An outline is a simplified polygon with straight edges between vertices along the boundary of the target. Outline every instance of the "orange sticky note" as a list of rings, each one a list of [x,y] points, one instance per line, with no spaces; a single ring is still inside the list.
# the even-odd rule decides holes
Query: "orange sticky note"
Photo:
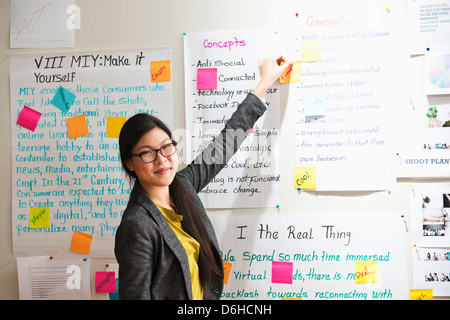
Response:
[[[322,59],[322,40],[302,40],[301,45],[301,61],[306,61],[310,62],[317,61],[321,61]]]
[[[228,262],[224,261],[223,260],[224,272],[224,284],[227,284],[229,277],[232,266],[232,264]]]
[[[125,123],[126,121],[126,117],[107,117],[106,119],[107,135],[105,136],[113,138],[118,138],[120,134],[121,129]]]
[[[292,66],[286,69],[283,73],[279,78],[279,83],[296,83],[300,82],[300,61],[294,61]]]
[[[410,300],[433,300],[433,290],[431,289],[410,289]]]
[[[74,231],[73,234],[70,249],[68,250],[78,253],[86,255],[89,255],[90,250],[93,237],[91,235],[77,231]]]
[[[70,139],[72,139],[83,136],[88,135],[89,135],[89,129],[88,129],[86,116],[83,114],[81,115],[66,119],[67,126]]]
[[[377,270],[377,261],[355,261],[355,283],[378,283]]]
[[[164,82],[171,81],[171,77],[170,60],[164,60],[162,61],[151,61],[151,82]]]

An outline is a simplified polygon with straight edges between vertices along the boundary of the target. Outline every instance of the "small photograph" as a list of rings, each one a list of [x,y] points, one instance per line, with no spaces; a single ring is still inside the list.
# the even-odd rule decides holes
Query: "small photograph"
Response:
[[[450,282],[449,274],[442,273],[442,271],[439,275],[437,272],[431,273],[431,272],[425,275],[425,282],[434,282],[432,281],[439,282]]]
[[[450,211],[450,193],[446,193],[438,195],[422,195],[422,218],[423,236],[448,236],[448,231]]]
[[[426,126],[429,128],[450,128],[450,105],[439,105],[435,106],[428,106],[428,108],[426,114]]]
[[[421,251],[421,255],[420,260],[427,261],[449,261],[449,253],[448,249],[426,248],[428,249],[422,249]]]

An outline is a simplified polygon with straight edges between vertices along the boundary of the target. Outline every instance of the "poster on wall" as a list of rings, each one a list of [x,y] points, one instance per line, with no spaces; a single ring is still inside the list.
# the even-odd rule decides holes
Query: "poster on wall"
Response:
[[[385,4],[368,4],[364,1],[327,2],[320,1],[303,8],[298,7],[298,13],[285,18],[285,28],[290,30],[284,33],[289,53],[289,60],[298,61],[298,68],[291,71],[299,76],[291,77],[290,94],[292,98],[289,107],[296,109],[294,122],[295,130],[295,189],[324,191],[383,190],[391,189],[392,181],[391,125],[392,121],[390,116],[393,87],[390,83],[393,70],[398,70],[399,66],[395,49],[397,34],[392,27],[398,13],[390,4],[386,4],[391,10],[387,12]],[[313,179],[311,183],[302,182]]]
[[[212,140],[222,129],[237,107],[255,87],[260,78],[257,59],[267,55],[270,40],[275,36],[273,32],[261,30],[252,31],[239,31],[188,33],[184,37],[186,128],[188,159],[194,159]],[[199,194],[206,208],[273,207],[279,205],[279,131],[280,127],[279,112],[279,94],[278,85],[276,82],[268,91],[263,102],[267,107],[267,111],[256,123],[245,140],[223,170]]]
[[[406,228],[400,216],[375,214],[364,220],[358,220],[346,215],[325,214],[318,216],[288,214],[279,215],[212,215],[211,219],[214,226],[221,249],[225,272],[225,285],[221,298],[226,300],[241,299],[277,300],[285,299],[318,300],[385,300],[408,299],[408,294],[405,246],[406,242]]]
[[[137,49],[130,50],[20,55],[10,56],[12,180],[12,231],[14,255],[43,255],[75,252],[96,257],[113,257],[114,237],[130,195],[130,183],[124,176],[119,157],[118,136],[125,120],[137,113],[149,113],[160,118],[172,127],[172,88],[170,66],[171,53],[169,49]]]

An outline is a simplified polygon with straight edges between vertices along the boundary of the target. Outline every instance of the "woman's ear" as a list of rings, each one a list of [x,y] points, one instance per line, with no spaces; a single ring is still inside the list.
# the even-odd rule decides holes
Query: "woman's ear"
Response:
[[[126,165],[128,169],[132,172],[134,171],[134,167],[133,163],[131,159],[127,159],[125,162]]]

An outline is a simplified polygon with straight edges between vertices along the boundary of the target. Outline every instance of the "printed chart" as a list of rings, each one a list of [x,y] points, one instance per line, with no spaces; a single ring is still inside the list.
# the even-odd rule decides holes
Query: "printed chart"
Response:
[[[11,0],[11,7],[10,48],[16,48],[39,47],[74,47],[74,28],[69,28],[71,22],[74,16],[68,12],[75,14],[72,8],[74,4],[74,0],[63,0],[59,1],[41,0],[34,1],[24,0]]]

